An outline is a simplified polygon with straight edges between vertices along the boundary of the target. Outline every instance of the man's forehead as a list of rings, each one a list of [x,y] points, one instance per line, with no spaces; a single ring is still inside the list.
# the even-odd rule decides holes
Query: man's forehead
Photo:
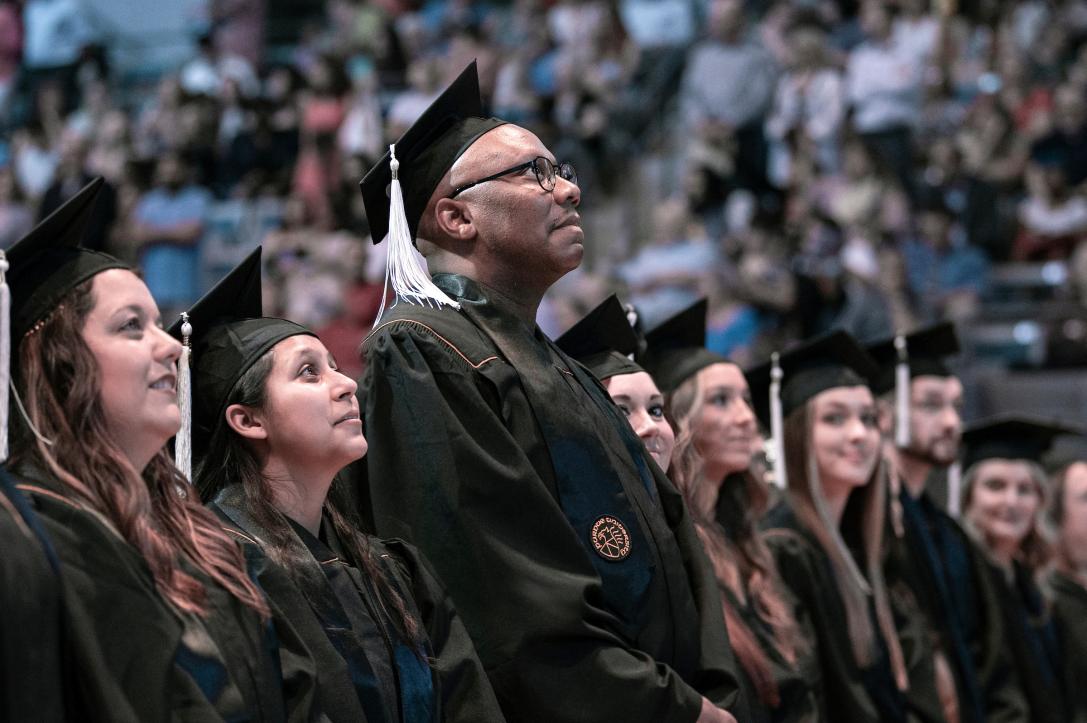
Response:
[[[962,394],[962,385],[960,381],[956,376],[919,375],[913,378],[912,383],[915,390],[921,392],[942,392],[948,394]]]
[[[466,173],[476,171],[482,168],[492,172],[500,169],[488,167],[503,162],[513,163],[539,156],[543,156],[553,160],[553,156],[536,135],[525,129],[511,124],[506,124],[493,129],[484,134],[461,155],[450,168],[450,178],[457,179]]]

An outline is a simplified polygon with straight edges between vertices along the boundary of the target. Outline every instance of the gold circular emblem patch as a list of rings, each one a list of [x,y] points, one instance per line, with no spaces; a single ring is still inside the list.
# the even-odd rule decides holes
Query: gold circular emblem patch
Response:
[[[624,559],[630,554],[631,546],[631,541],[629,533],[621,521],[611,516],[603,516],[594,523],[591,532],[591,541],[597,553],[606,560],[613,561],[620,561]]]

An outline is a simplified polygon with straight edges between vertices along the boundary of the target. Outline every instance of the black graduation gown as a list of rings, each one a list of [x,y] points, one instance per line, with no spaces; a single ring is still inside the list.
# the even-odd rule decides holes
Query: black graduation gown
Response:
[[[906,588],[916,602],[919,623],[925,631],[928,646],[942,653],[952,670],[955,680],[960,722],[965,723],[1011,723],[1026,718],[1026,704],[1012,665],[1004,634],[999,601],[983,554],[954,519],[936,505],[927,491],[915,500],[903,487],[899,494],[902,516],[902,538],[889,532],[889,551],[884,568],[888,586],[894,599],[897,588]],[[911,692],[918,692],[921,701],[938,701],[934,678],[925,681],[911,671]]]
[[[1021,683],[1028,707],[1028,713],[1021,720],[1031,723],[1068,723],[1070,715],[1065,706],[1064,675],[1064,641],[1058,639],[1056,626],[1047,602],[1028,571],[1018,563],[1014,563],[1011,578],[1000,567],[990,562],[989,569],[1003,616],[1002,620],[1018,679]],[[1083,680],[1077,682],[1077,686],[1085,685]]]
[[[914,718],[895,683],[886,651],[881,649],[881,657],[870,668],[862,669],[857,665],[849,638],[846,611],[837,588],[831,563],[813,535],[802,526],[790,506],[782,501],[768,513],[763,524],[767,541],[783,580],[798,602],[797,613],[810,616],[822,674],[822,703],[827,713],[827,720],[854,723],[903,723]]]
[[[814,723],[818,721],[829,721],[823,706],[820,694],[822,683],[814,633],[807,612],[799,609],[789,589],[782,584],[780,592],[786,603],[797,616],[797,623],[804,646],[798,651],[796,663],[790,663],[779,650],[772,628],[760,617],[754,608],[750,597],[741,603],[726,586],[720,585],[721,593],[754,636],[768,660],[780,697],[779,706],[772,708],[761,701],[753,681],[740,665],[740,680],[748,706],[750,723]],[[723,484],[716,509],[717,522],[726,535],[740,524],[739,519],[747,502],[742,492],[743,481],[729,479]]]
[[[809,647],[801,652],[795,664],[790,664],[777,649],[772,630],[758,615],[750,603],[744,605],[727,591],[723,591],[741,619],[753,633],[762,650],[766,653],[772,675],[777,685],[780,698],[779,705],[773,708],[761,701],[754,683],[741,666],[741,684],[748,704],[749,716],[744,722],[757,723],[813,723],[830,720],[822,709],[822,702],[819,695],[821,675],[812,632],[807,624],[802,624]]]
[[[368,440],[368,473],[375,526],[381,536],[403,537],[424,552],[445,583],[473,639],[507,719],[553,723],[566,720],[694,721],[703,695],[745,720],[715,582],[679,494],[650,458],[601,385],[535,328],[526,327],[497,293],[459,275],[436,275],[434,281],[461,304],[461,311],[397,304],[366,341],[367,370],[362,382]]]
[[[227,528],[245,542],[246,554],[263,588],[304,639],[316,662],[318,674],[318,697],[323,711],[334,722],[397,723],[428,723],[432,721],[503,721],[502,715],[471,641],[444,591],[413,548],[398,540],[382,541],[370,537],[369,546],[403,599],[424,626],[428,637],[424,648],[417,651],[403,641],[369,581],[342,547],[328,518],[323,522],[320,540],[293,522],[288,556],[299,565],[292,574],[265,555],[261,544],[272,537],[263,525],[248,514],[242,485],[232,484],[221,490],[210,507],[228,524]]]
[[[1053,595],[1053,617],[1058,639],[1061,643],[1064,651],[1064,679],[1068,719],[1070,723],[1087,723],[1087,588],[1065,573],[1055,571],[1050,578],[1050,589]]]
[[[64,668],[61,652],[61,590],[55,555],[42,527],[5,470],[0,467],[0,721],[40,721],[47,723],[66,720],[66,709],[79,708],[78,703],[64,684]]]
[[[79,678],[77,684],[92,719],[108,721],[304,721],[316,719],[312,704],[315,673],[309,655],[291,628],[278,616],[264,622],[221,588],[205,579],[208,614],[202,618],[177,613],[157,592],[151,572],[138,552],[126,542],[106,518],[68,497],[63,486],[44,475],[20,470],[19,489],[26,494],[53,542],[64,582],[65,653]]]

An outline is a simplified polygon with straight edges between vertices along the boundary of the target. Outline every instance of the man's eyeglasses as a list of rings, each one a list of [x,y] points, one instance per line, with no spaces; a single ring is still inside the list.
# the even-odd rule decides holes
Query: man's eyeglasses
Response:
[[[480,184],[497,179],[503,176],[516,173],[532,168],[539,184],[544,191],[553,192],[556,186],[556,178],[559,177],[573,184],[577,185],[577,177],[575,169],[570,163],[564,162],[557,165],[546,157],[541,156],[473,182],[456,188],[449,198],[454,198],[462,192]]]

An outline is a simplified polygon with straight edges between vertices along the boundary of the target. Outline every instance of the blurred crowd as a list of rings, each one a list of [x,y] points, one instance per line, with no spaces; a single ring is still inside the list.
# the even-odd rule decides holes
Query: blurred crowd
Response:
[[[995,263],[1056,260],[1068,264],[1071,295],[1087,291],[1087,3],[1082,0],[409,0],[328,0],[300,21],[291,42],[274,46],[264,39],[278,12],[276,0],[208,0],[208,24],[194,40],[192,58],[162,74],[154,87],[134,83],[110,63],[110,38],[97,31],[79,0],[0,1],[0,246],[6,248],[95,174],[109,183],[89,244],[138,262],[164,313],[182,310],[258,243],[265,243],[266,313],[285,315],[318,330],[346,369],[357,372],[354,349],[372,323],[382,295],[382,246],[371,246],[357,183],[378,157],[467,63],[476,58],[491,113],[530,128],[577,169],[591,248],[586,268],[557,285],[540,321],[557,334],[611,290],[622,289],[650,324],[705,294],[711,300],[709,346],[742,362],[769,347],[838,326],[865,340],[939,318],[971,319],[983,309],[989,275]]]

